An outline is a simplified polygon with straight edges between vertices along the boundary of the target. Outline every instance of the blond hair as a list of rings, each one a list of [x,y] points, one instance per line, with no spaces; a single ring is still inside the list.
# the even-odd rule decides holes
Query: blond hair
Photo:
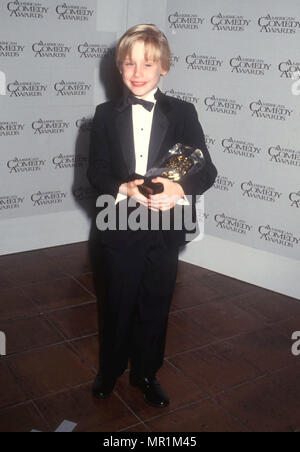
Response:
[[[160,61],[163,70],[169,72],[171,61],[171,53],[167,38],[155,25],[149,24],[141,24],[131,27],[120,39],[116,51],[116,63],[119,70],[121,70],[122,65],[126,57],[131,57],[131,54],[133,46],[137,41],[143,41],[145,46],[145,60],[153,59],[155,61]]]

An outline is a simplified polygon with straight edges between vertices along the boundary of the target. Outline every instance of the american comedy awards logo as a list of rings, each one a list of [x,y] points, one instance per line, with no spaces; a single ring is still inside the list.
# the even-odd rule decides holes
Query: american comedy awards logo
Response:
[[[214,72],[218,71],[221,67],[224,61],[214,56],[196,55],[198,54],[194,53],[190,55],[187,55],[185,60],[187,65],[187,69],[190,70],[207,71]]]
[[[16,0],[14,1],[9,1],[7,4],[7,9],[9,12],[10,17],[29,19],[41,19],[45,18],[50,8],[45,6],[40,2],[24,1]]]
[[[83,133],[87,133],[91,132],[92,128],[93,119],[91,118],[82,117],[75,122],[76,127],[79,131]]]
[[[263,118],[264,119],[273,120],[284,121],[290,118],[293,112],[294,111],[283,105],[281,105],[272,103],[268,103],[264,102],[259,99],[259,100],[250,103],[249,107],[252,114],[251,116],[259,119]]]
[[[55,170],[67,168],[80,168],[84,167],[85,164],[86,166],[88,160],[86,156],[78,155],[66,155],[60,154],[57,156],[53,157],[52,162],[53,165]]]
[[[84,82],[72,81],[61,80],[60,82],[56,82],[54,85],[54,89],[56,93],[57,96],[84,96],[88,94],[92,87],[92,85]]]
[[[46,93],[47,89],[47,85],[40,82],[28,81],[22,81],[16,80],[8,84],[7,90],[9,97],[15,98],[24,97],[41,97]]]
[[[266,72],[271,69],[271,64],[265,62],[265,60],[261,59],[242,57],[240,55],[230,59],[229,64],[231,68],[232,73],[240,74],[244,74],[260,76],[264,76]]]
[[[258,147],[254,145],[254,143],[241,140],[234,139],[231,137],[229,138],[224,138],[221,142],[224,154],[225,153],[231,155],[235,155],[241,157],[251,158],[255,158],[261,154],[261,148]]]
[[[31,200],[33,204],[33,207],[48,207],[52,205],[59,204],[63,203],[67,196],[67,193],[60,190],[55,190],[57,191],[52,191],[44,192],[38,191],[37,193],[33,193],[31,196]]]
[[[94,14],[94,10],[90,9],[86,6],[82,5],[76,5],[68,3],[65,2],[65,3],[57,5],[55,9],[57,16],[58,20],[67,21],[78,21],[85,22],[90,20]]]
[[[268,154],[269,161],[276,164],[280,164],[290,166],[300,166],[300,151],[295,151],[297,150],[285,148],[279,145],[275,146],[271,146],[268,150],[267,154]]]
[[[249,26],[251,20],[244,17],[245,16],[231,15],[224,15],[220,13],[211,17],[212,30],[215,31],[238,32],[242,32],[246,30]]]
[[[46,162],[47,161],[39,158],[19,158],[15,157],[14,159],[8,161],[7,163],[7,167],[9,171],[10,174],[19,174],[30,173],[40,171],[44,168]]]
[[[174,13],[169,15],[168,17],[169,29],[173,31],[173,32],[179,30],[199,30],[200,26],[204,23],[204,18],[199,16],[196,14],[180,13],[176,12]]]
[[[278,69],[280,73],[280,77],[283,78],[292,79],[296,79],[300,73],[300,62],[295,62],[290,59],[289,60],[283,61],[278,65]]]
[[[228,192],[232,190],[234,188],[235,182],[226,176],[218,175],[216,179],[213,187],[219,190]]]
[[[97,44],[91,44],[86,42],[81,44],[77,45],[77,50],[79,55],[81,59],[91,59],[96,58],[97,60],[100,59],[105,58],[103,57],[112,55],[112,50],[108,45],[102,44],[103,45]]]
[[[189,102],[194,104],[198,104],[200,100],[200,98],[196,96],[191,92],[185,91],[179,91],[172,89],[168,89],[170,90],[165,91],[165,94],[169,96],[175,97],[175,98]]]
[[[5,57],[16,58],[22,56],[24,52],[25,46],[15,41],[0,41],[0,57]]]
[[[15,195],[11,195],[7,196],[1,196],[0,199],[0,211],[3,210],[11,210],[20,208],[23,204],[24,200],[24,198],[23,196]]]
[[[246,235],[253,229],[253,226],[249,224],[244,220],[228,216],[223,213],[221,214],[216,214],[214,218],[216,224],[216,228],[233,232],[237,234]]]
[[[258,20],[259,31],[263,33],[271,33],[284,35],[285,34],[295,34],[300,28],[300,21],[294,17],[279,17],[268,14],[268,15],[260,17]]]
[[[0,137],[20,136],[24,130],[25,126],[25,124],[17,121],[0,121]]]
[[[249,198],[256,199],[269,202],[274,203],[280,199],[282,195],[279,191],[272,187],[260,184],[250,181],[246,182],[242,182],[241,186],[242,196]]]
[[[299,237],[288,231],[283,230],[270,225],[260,225],[258,229],[260,235],[260,239],[265,241],[270,242],[279,246],[294,248],[296,246],[300,244],[300,237]]]
[[[69,54],[71,50],[71,46],[67,46],[63,43],[55,43],[39,41],[40,42],[33,43],[32,48],[33,53],[35,58],[66,58],[68,54]]]
[[[69,127],[71,123],[61,120],[49,120],[41,119],[40,117],[40,119],[32,122],[32,131],[33,129],[35,135],[50,135],[61,134],[65,132]]]
[[[289,195],[289,199],[291,203],[290,206],[292,207],[299,208],[300,210],[300,189],[297,193],[295,192],[290,193]]]
[[[212,96],[205,98],[204,102],[206,106],[206,111],[212,112],[213,113],[217,113],[229,115],[236,115],[240,113],[243,107],[243,105],[238,103],[236,100],[225,98],[220,98],[213,95]]]

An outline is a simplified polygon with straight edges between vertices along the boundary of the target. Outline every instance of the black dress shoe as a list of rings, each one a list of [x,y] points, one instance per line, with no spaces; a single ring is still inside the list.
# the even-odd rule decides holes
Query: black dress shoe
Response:
[[[140,379],[130,374],[130,384],[133,386],[138,387],[143,391],[145,401],[152,406],[157,407],[166,407],[170,403],[167,395],[161,387],[156,377],[150,379],[145,377]]]
[[[113,391],[115,385],[116,379],[114,378],[107,379],[100,373],[98,373],[93,384],[92,391],[93,396],[96,397],[101,398],[105,398],[109,396]]]

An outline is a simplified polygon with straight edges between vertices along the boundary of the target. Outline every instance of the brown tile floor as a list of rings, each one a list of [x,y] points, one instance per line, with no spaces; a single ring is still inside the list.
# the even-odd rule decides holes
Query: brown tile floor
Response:
[[[300,301],[292,299],[180,261],[176,288],[170,314],[165,362],[158,376],[171,399],[170,406],[161,410],[146,405],[139,390],[130,386],[128,380],[128,371],[118,380],[113,395],[105,400],[94,400],[90,390],[98,365],[97,312],[92,270],[88,257],[87,242],[0,257],[0,330],[5,332],[7,339],[7,355],[0,358],[0,431],[54,431],[65,419],[78,424],[74,431],[179,432],[299,431],[300,427],[300,358],[291,354],[291,334],[300,329]]]

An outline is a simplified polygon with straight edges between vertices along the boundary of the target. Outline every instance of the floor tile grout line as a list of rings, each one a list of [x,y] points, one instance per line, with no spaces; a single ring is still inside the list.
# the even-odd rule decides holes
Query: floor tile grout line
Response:
[[[96,293],[94,293],[88,289],[85,285],[74,276],[71,278],[86,291],[94,298],[97,299],[97,297]],[[82,276],[81,274],[80,276]]]
[[[247,432],[251,433],[252,431],[241,419],[237,417],[226,408],[222,405],[220,403],[216,398],[212,398],[216,405],[218,405],[220,409],[233,419],[236,423],[247,430]]]
[[[1,356],[1,361],[6,361],[13,360],[19,357],[30,353],[44,350],[52,348],[59,345],[67,345],[74,341],[84,339],[95,336],[98,336],[98,333],[92,333],[90,334],[73,338],[67,338],[60,341],[33,348],[26,350],[3,356]]]
[[[242,387],[267,377],[276,383],[276,380],[273,379],[275,374],[283,370],[288,369],[292,369],[295,365],[284,366],[280,368],[275,370],[267,371],[260,375],[224,389],[214,394],[209,393],[204,390],[190,377],[182,372],[182,370],[178,368],[172,363],[165,359],[169,364],[181,373],[184,377],[188,379],[202,391],[205,395],[198,400],[181,405],[166,413],[170,413],[184,407],[187,407],[191,405],[200,403],[201,401],[210,400],[214,400],[218,402],[216,398],[226,393],[239,387]],[[0,408],[0,414],[7,409],[12,409],[22,405],[28,404],[31,402],[35,402],[41,400],[75,389],[82,387],[80,386],[92,385],[94,379],[90,379],[86,381],[78,384],[71,387],[63,388],[57,391],[48,393],[34,398],[29,398],[17,403],[5,405]],[[164,415],[164,413],[143,420],[135,413],[134,409],[131,409],[141,422],[144,423],[149,420],[155,419]],[[122,401],[127,407],[127,403],[125,402],[117,391],[113,391]],[[18,381],[13,373],[12,372],[12,376]],[[27,395],[24,393],[25,397]]]
[[[195,405],[197,405],[212,399],[209,397],[204,397],[198,400],[186,403],[185,403],[182,405],[177,405],[176,407],[167,411],[161,412],[160,414],[144,419],[143,423],[147,423],[149,422],[163,417],[176,412],[183,409],[188,408]]]
[[[114,390],[114,393],[126,407],[140,422],[144,424],[144,422],[132,408],[127,403],[122,397],[117,390]]]
[[[50,424],[46,418],[40,410],[36,404],[34,400],[31,400],[31,401],[33,405],[37,411],[40,417],[41,417],[48,427],[50,432],[52,431],[52,428]]]
[[[150,432],[149,433],[153,432],[149,429],[149,427],[143,422],[139,422],[141,423],[137,423],[133,425],[131,425],[116,431],[117,433],[126,432],[126,430],[133,428],[137,426],[143,425],[147,431],[147,432],[144,433]]]
[[[49,310],[45,310],[31,314],[27,316],[23,316],[19,315],[17,317],[4,319],[6,318],[4,318],[0,319],[0,321],[5,322],[13,323],[14,321],[25,320],[29,320],[37,317],[41,317],[57,312],[61,312],[69,309],[73,309],[79,307],[80,307],[91,304],[96,304],[96,300],[94,299],[95,300],[91,300],[84,302],[71,305],[67,305],[60,308],[54,308]],[[41,305],[37,305],[38,309]]]

